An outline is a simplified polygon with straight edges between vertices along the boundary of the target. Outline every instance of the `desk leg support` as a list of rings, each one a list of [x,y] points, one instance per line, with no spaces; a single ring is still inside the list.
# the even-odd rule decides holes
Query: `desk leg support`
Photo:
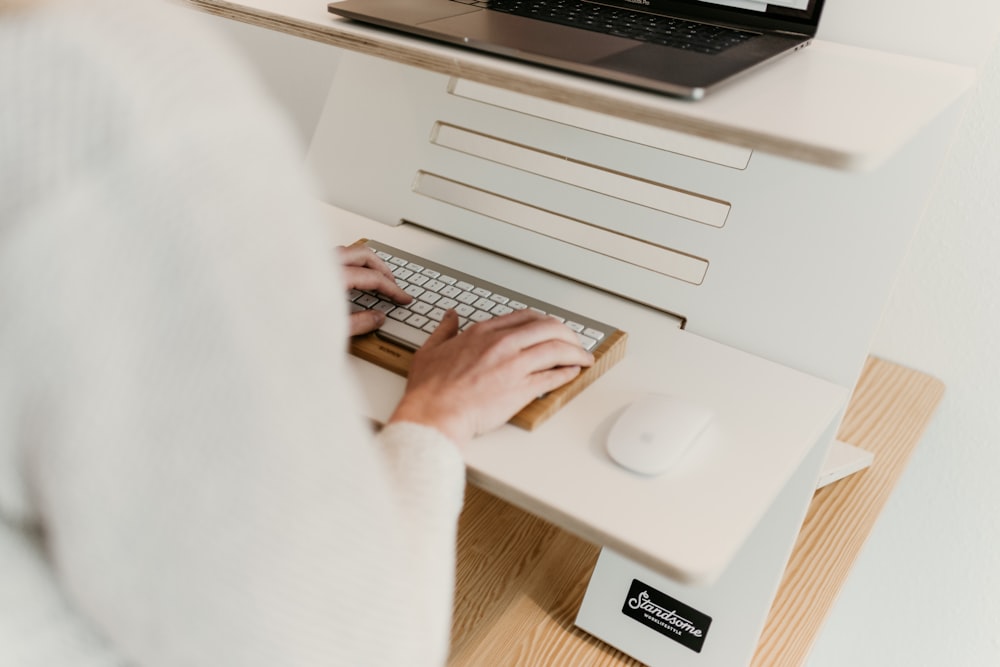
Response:
[[[608,549],[602,550],[576,620],[579,627],[651,667],[729,667],[749,665],[816,485],[818,475],[836,431],[834,423],[814,446],[730,566],[716,582],[703,586],[679,584],[623,557]]]

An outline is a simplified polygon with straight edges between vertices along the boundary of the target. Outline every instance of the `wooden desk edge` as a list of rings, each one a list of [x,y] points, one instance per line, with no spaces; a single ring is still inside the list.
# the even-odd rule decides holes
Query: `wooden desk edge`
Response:
[[[606,667],[632,667],[641,664],[572,625],[600,548],[593,546],[470,485],[459,529],[457,589],[450,667],[490,664],[544,664],[548,667],[595,665]],[[852,566],[945,391],[942,382],[916,371],[873,357],[866,364],[839,433],[840,439],[873,452],[876,460],[869,469],[819,490],[813,499],[751,665],[755,667],[789,667],[802,665]]]
[[[754,667],[795,666],[804,664],[811,646],[861,550],[944,393],[944,385],[939,380],[881,359],[870,358],[866,364],[839,431],[839,438],[874,453],[874,463],[870,468],[817,491],[811,504],[764,629],[753,662]]]

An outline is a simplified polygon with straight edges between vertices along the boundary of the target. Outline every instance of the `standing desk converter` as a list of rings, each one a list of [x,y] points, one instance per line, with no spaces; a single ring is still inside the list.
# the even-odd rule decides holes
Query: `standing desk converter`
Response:
[[[650,665],[733,665],[749,663],[850,392],[860,372],[885,299],[959,114],[957,101],[975,78],[971,68],[822,41],[694,104],[559,74],[348,23],[328,16],[323,3],[300,0],[200,1],[208,10],[345,48],[310,150],[337,243],[371,237],[613,324],[630,333],[627,357],[532,434],[508,426],[475,442],[466,451],[470,482],[603,548],[575,622],[585,630]],[[718,416],[706,443],[668,475],[640,479],[611,463],[601,445],[610,423],[629,401],[648,392],[674,393],[708,404]],[[695,648],[623,613],[637,583],[708,618]],[[401,379],[369,363],[354,360],[374,420],[385,419],[402,390]]]

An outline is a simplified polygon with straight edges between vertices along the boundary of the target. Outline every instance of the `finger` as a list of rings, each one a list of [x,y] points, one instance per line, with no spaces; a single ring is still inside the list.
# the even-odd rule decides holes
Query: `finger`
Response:
[[[476,325],[482,330],[497,330],[514,328],[533,321],[539,321],[548,316],[540,312],[529,309],[524,309],[489,319],[479,323]]]
[[[529,404],[536,399],[563,386],[578,377],[583,370],[578,366],[562,366],[548,369],[529,374],[522,377],[516,388],[508,397],[513,408],[511,414]]]
[[[501,331],[505,337],[505,343],[512,346],[516,349],[525,349],[550,340],[559,340],[582,349],[582,345],[575,333],[562,323],[552,317],[536,313],[537,317],[521,318],[510,322],[511,326],[504,327]]]
[[[378,329],[385,321],[385,314],[379,311],[371,310],[366,310],[354,313],[349,317],[350,333],[351,336],[355,336],[365,334]]]
[[[366,246],[360,245],[353,246],[342,246],[338,247],[341,263],[346,266],[351,266],[364,267],[376,270],[391,278],[392,274],[390,267],[380,258]]]
[[[398,303],[408,303],[412,301],[412,297],[404,292],[391,276],[387,277],[381,273],[365,267],[349,266],[344,268],[345,281],[348,287],[363,290],[376,291]]]
[[[454,337],[458,334],[459,326],[459,318],[457,314],[454,310],[448,310],[434,331],[421,347],[421,349],[432,349],[440,345]]]
[[[519,373],[530,374],[537,373],[560,367],[588,367],[593,365],[595,361],[593,355],[583,349],[578,342],[568,343],[561,340],[549,340],[523,350],[515,359],[514,362]]]
[[[531,397],[540,396],[557,389],[570,382],[580,375],[583,369],[578,366],[561,366],[532,374],[530,377],[530,387]]]
[[[580,345],[579,338],[564,323],[552,316],[536,311],[527,309],[488,320],[482,324],[491,323],[494,330],[512,330],[529,326],[538,327],[517,332],[519,336],[517,343],[523,348],[549,338],[557,338],[576,345]]]

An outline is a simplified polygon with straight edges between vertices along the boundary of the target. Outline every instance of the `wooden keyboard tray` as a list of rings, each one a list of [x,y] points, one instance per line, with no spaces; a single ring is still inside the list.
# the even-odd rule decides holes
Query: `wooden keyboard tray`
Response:
[[[594,365],[585,369],[571,382],[533,401],[511,418],[510,423],[527,430],[532,430],[554,414],[562,407],[625,356],[627,333],[617,329],[593,352],[595,359]],[[351,339],[349,350],[351,354],[403,376],[407,376],[414,352],[371,333]]]
[[[625,356],[627,333],[618,329],[609,334],[593,352],[595,362],[593,366],[586,368],[571,382],[533,401],[511,418],[510,423],[527,430],[532,430],[553,415],[562,407]],[[414,352],[404,347],[383,339],[372,333],[355,337],[350,340],[349,352],[362,359],[371,362],[404,377],[408,375]],[[352,245],[363,245],[368,239],[360,239]]]

